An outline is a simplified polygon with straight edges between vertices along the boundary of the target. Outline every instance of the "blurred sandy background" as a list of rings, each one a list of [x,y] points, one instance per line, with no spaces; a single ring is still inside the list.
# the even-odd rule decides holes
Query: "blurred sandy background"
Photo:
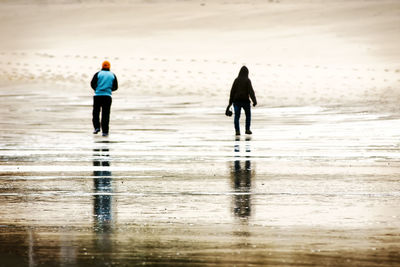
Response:
[[[1,94],[10,94],[9,85],[32,85],[27,93],[49,87],[50,93],[80,96],[80,100],[91,94],[88,83],[104,59],[109,59],[120,83],[120,98],[128,98],[135,95],[149,96],[158,95],[193,97],[224,106],[233,80],[242,64],[247,64],[260,104],[265,106],[344,105],[366,104],[371,107],[396,109],[399,100],[400,70],[400,55],[398,46],[400,38],[400,2],[396,0],[307,0],[297,1],[293,0],[203,1],[170,0],[166,1],[151,0],[77,1],[37,0],[4,1],[0,2],[0,29],[2,41],[0,49],[0,66]]]

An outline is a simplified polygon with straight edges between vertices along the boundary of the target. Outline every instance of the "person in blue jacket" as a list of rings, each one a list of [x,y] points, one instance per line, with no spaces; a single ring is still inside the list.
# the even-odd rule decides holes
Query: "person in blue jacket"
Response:
[[[108,136],[109,132],[109,121],[110,111],[112,100],[112,92],[118,90],[118,82],[115,74],[110,71],[110,62],[104,61],[102,64],[102,69],[94,75],[91,82],[91,86],[95,92],[93,104],[92,120],[94,128],[94,134],[100,133],[100,125],[101,127],[103,136]],[[101,110],[101,124],[99,118],[100,112]]]

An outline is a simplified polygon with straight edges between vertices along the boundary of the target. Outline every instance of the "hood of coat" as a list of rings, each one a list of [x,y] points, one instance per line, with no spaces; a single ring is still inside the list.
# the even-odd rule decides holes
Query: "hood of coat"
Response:
[[[249,72],[248,68],[246,66],[242,66],[242,68],[240,69],[238,77],[243,78],[248,78]]]

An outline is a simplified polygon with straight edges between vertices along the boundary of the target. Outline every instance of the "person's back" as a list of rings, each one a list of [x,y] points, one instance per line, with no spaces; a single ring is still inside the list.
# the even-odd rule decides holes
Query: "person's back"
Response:
[[[102,70],[97,73],[97,85],[95,89],[95,95],[111,95],[113,90],[113,85],[116,79],[115,80],[115,76],[111,71],[107,70]]]
[[[91,86],[95,91],[95,96],[110,96],[112,95],[112,91],[116,91],[118,88],[118,83],[115,74],[110,71],[110,64],[108,61],[104,61],[106,62],[103,62],[102,69],[94,75],[92,80],[91,82]]]
[[[250,79],[249,79],[245,77],[239,77],[235,79],[232,89],[233,89],[231,93],[231,99],[232,103],[239,101],[246,102],[250,102],[249,97],[253,98],[253,102],[256,102],[254,92]]]

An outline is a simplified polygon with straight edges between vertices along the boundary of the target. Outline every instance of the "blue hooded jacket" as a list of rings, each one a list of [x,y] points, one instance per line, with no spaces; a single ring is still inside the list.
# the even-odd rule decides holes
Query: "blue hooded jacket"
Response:
[[[95,92],[95,96],[110,96],[112,95],[112,91],[116,91],[118,88],[118,82],[116,77],[114,73],[113,73],[108,69],[103,68],[102,70],[96,73],[93,77],[91,82],[91,86]]]

